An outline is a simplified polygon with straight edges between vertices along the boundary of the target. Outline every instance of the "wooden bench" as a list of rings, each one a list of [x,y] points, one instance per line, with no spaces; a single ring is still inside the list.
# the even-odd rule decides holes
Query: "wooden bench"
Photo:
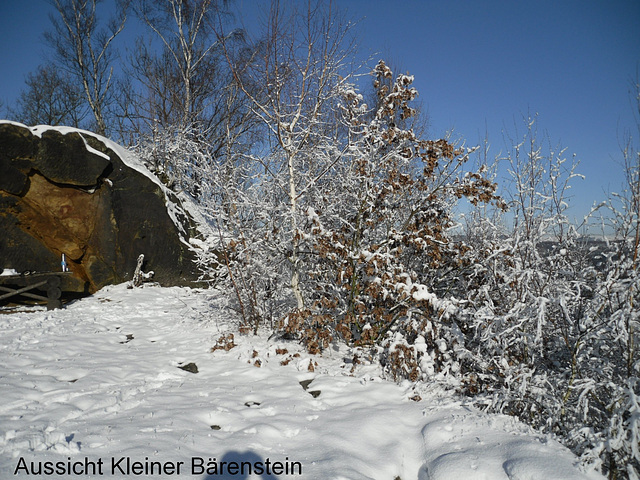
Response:
[[[48,311],[62,306],[60,298],[62,293],[60,287],[62,276],[72,275],[72,272],[44,272],[42,273],[37,273],[13,275],[6,275],[0,276],[0,292],[7,292],[0,295],[0,301],[16,296],[21,296],[41,301],[46,302]],[[42,295],[31,292],[36,289],[40,291],[46,291],[46,297]]]

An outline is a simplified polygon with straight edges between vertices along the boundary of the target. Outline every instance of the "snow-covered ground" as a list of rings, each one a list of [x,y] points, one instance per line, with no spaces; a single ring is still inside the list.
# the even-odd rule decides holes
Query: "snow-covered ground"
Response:
[[[137,290],[115,285],[57,311],[18,311],[0,315],[0,478],[77,478],[318,479],[442,480],[503,479],[561,479],[602,478],[594,473],[580,473],[575,456],[552,439],[536,434],[511,417],[482,414],[456,400],[422,392],[420,401],[410,384],[399,385],[383,380],[377,365],[357,365],[353,372],[343,361],[348,351],[335,349],[318,356],[309,356],[294,342],[238,334],[218,306],[220,301],[209,291],[146,286]],[[211,350],[223,336],[234,333],[233,348]]]

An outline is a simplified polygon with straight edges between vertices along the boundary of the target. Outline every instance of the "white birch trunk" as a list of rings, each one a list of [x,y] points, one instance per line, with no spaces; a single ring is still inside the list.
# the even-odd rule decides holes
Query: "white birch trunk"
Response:
[[[293,269],[291,280],[291,286],[297,302],[297,306],[298,310],[304,310],[304,302],[299,282],[298,263],[298,247],[297,224],[296,216],[297,206],[297,198],[295,182],[295,173],[292,154],[288,154],[289,184],[289,194],[291,205],[290,209],[292,230],[292,251],[290,259]]]

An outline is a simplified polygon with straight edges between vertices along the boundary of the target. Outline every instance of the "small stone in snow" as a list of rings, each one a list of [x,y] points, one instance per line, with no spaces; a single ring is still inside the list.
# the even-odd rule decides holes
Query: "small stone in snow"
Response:
[[[313,379],[308,379],[310,380],[304,380],[299,382],[303,389],[306,391],[311,383],[312,383]]]
[[[185,365],[184,365],[177,367],[188,372],[193,373],[198,373],[198,369],[195,363],[192,362]]]

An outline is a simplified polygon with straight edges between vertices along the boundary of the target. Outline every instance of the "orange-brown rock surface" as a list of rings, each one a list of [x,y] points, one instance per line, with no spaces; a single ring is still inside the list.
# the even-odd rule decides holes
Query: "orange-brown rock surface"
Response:
[[[74,275],[66,280],[62,290],[91,293],[106,285],[131,279],[139,254],[145,254],[144,271],[155,271],[154,279],[164,285],[191,285],[198,277],[191,252],[186,243],[194,227],[192,219],[182,210],[177,197],[165,189],[150,175],[128,165],[114,150],[115,144],[88,132],[43,127],[33,128],[9,122],[0,122],[0,270],[7,268],[22,272],[60,271],[62,253],[66,256],[68,266]]]

